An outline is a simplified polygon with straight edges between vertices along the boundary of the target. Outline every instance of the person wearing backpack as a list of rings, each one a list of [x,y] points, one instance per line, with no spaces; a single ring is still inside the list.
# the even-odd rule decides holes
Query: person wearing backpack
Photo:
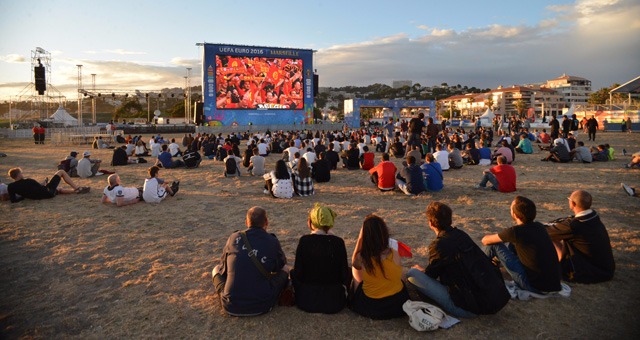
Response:
[[[416,264],[407,272],[407,281],[421,293],[440,306],[446,312],[456,317],[471,318],[479,314],[494,314],[505,306],[510,297],[500,273],[490,260],[465,232],[452,226],[452,211],[450,207],[440,202],[434,201],[427,206],[426,215],[429,227],[437,236],[428,247],[428,254],[429,262],[426,269]]]
[[[232,150],[225,159],[224,157],[224,162],[225,166],[224,175],[226,177],[239,176],[237,177],[241,176],[240,169],[240,164],[242,163],[242,159],[236,155]]]

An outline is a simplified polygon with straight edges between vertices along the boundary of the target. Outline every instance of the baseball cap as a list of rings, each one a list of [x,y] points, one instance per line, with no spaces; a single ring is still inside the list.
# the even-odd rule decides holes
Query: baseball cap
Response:
[[[78,152],[76,151],[71,151],[70,154],[70,156],[75,158],[77,156]]]
[[[91,154],[91,152],[89,151],[85,151],[83,154],[84,157],[90,156]]]

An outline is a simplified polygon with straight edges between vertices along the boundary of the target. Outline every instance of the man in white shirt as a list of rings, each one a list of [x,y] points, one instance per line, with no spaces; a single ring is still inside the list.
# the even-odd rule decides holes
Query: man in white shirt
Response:
[[[298,149],[295,145],[295,141],[291,141],[288,148],[284,150],[284,152],[288,152],[289,158],[289,162],[292,162],[294,158],[295,153],[298,152],[299,152],[299,147]]]
[[[172,157],[177,157],[182,156],[182,153],[180,149],[179,150],[179,145],[175,142],[175,138],[173,138],[172,137],[171,142],[168,147],[169,147],[169,152],[171,153]]]
[[[257,147],[258,151],[260,156],[264,157],[268,155],[270,150],[268,145],[265,141],[264,139],[260,139],[258,144]]]
[[[445,171],[449,170],[450,167],[449,162],[449,153],[445,150],[443,150],[443,148],[442,144],[438,144],[436,147],[436,151],[433,155],[436,160],[440,165],[442,170]]]
[[[109,203],[116,204],[118,207],[137,203],[142,200],[142,189],[137,188],[133,187],[122,187],[120,181],[119,174],[111,174],[107,180],[108,184],[104,190],[104,194],[102,198],[102,203]]]
[[[87,178],[95,176],[99,176],[105,174],[111,174],[111,172],[100,170],[99,168],[101,164],[101,160],[97,159],[90,159],[91,154],[90,151],[85,151],[83,154],[83,158],[79,161],[77,167],[76,166],[78,177],[83,178]]]
[[[311,147],[309,147],[305,150],[307,150],[302,156],[307,162],[307,164],[311,166],[317,159],[317,157],[315,153]]]

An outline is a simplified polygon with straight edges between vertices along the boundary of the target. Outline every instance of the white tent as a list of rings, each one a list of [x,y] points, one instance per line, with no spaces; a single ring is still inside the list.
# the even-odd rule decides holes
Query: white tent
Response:
[[[483,119],[488,119],[493,120],[491,119],[495,118],[495,115],[488,107],[487,109],[479,118]]]
[[[54,123],[59,123],[64,125],[65,126],[74,126],[78,125],[78,120],[72,116],[61,106],[60,105],[56,112],[49,117],[49,120],[53,122]]]
[[[576,104],[572,103],[569,109],[562,114],[568,116],[566,117],[571,117],[575,112],[575,105]]]

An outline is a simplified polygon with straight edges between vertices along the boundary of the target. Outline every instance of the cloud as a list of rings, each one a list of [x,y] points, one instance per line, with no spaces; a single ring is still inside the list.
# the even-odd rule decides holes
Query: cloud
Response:
[[[424,85],[435,85],[443,82],[464,84],[483,88],[540,82],[557,77],[563,73],[579,76],[592,80],[594,88],[605,87],[615,82],[622,83],[637,75],[640,65],[640,4],[633,0],[582,0],[572,5],[547,7],[549,16],[532,25],[504,25],[496,24],[459,30],[416,25],[424,34],[413,37],[403,34],[390,35],[365,42],[334,46],[317,50],[314,67],[318,69],[321,86],[366,85],[376,83],[391,84],[392,80],[411,79]]]
[[[122,49],[107,49],[109,50],[104,50],[105,53],[109,53],[121,55],[146,55],[147,53],[145,52],[129,51]]]
[[[0,61],[6,62],[9,63],[23,63],[27,62],[27,58],[24,57],[24,56],[17,54],[6,54],[8,55],[0,56]]]
[[[180,57],[176,57],[171,60],[171,64],[178,66],[185,67],[197,68],[201,63],[201,60],[197,59],[189,59]]]

